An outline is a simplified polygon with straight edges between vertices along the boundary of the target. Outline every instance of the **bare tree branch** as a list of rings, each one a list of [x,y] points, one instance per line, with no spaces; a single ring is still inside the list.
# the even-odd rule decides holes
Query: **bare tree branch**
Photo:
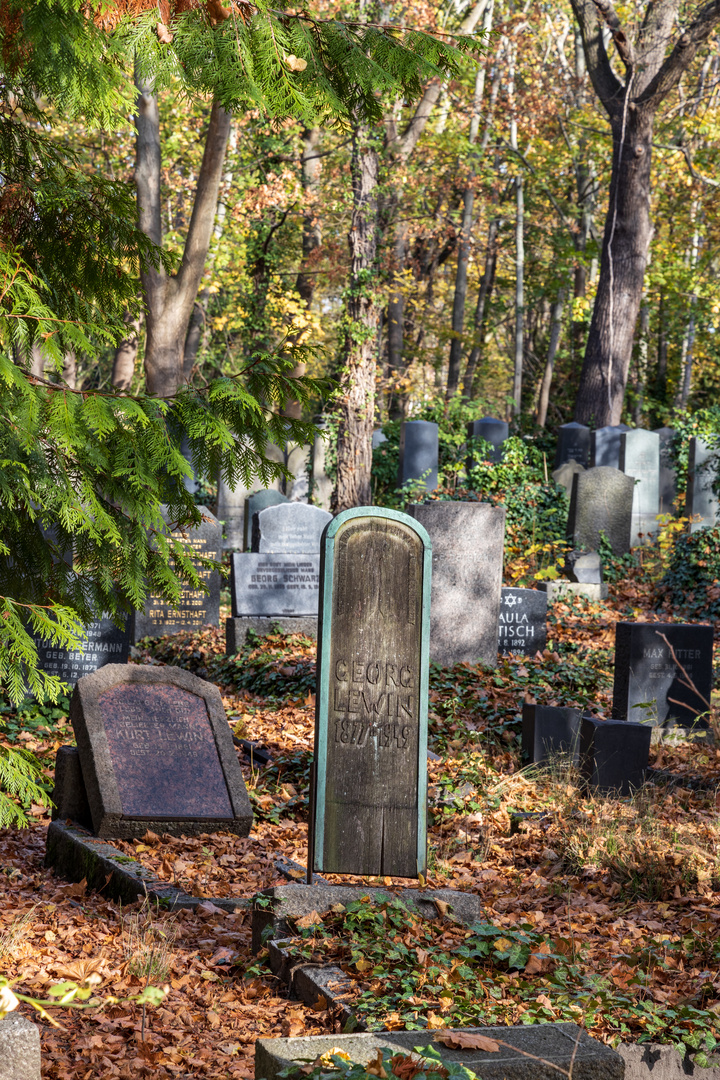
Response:
[[[603,38],[602,27],[594,0],[570,0],[577,21],[580,28],[588,71],[596,93],[603,106],[611,119],[616,119],[622,111],[624,87],[612,69]]]
[[[699,11],[696,18],[682,34],[670,54],[657,73],[637,99],[638,105],[648,105],[655,107],[676,85],[693,60],[700,46],[704,44],[713,32],[720,24],[720,0],[712,0]]]

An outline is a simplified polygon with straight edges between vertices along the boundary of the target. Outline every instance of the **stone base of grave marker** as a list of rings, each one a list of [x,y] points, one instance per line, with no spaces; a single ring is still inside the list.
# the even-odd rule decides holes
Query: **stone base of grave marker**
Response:
[[[579,764],[582,777],[590,788],[604,794],[617,794],[628,796],[645,782],[652,731],[652,725],[626,721],[600,720],[583,715],[580,728],[580,753]]]
[[[528,764],[550,765],[561,755],[577,764],[579,756],[580,728],[581,714],[579,709],[523,704],[522,713],[522,751],[523,761]]]
[[[55,766],[55,784],[52,798],[54,805],[52,813],[52,820],[66,821],[70,820],[87,829],[92,829],[92,818],[77,748],[69,746],[60,746],[57,751]]]
[[[313,616],[288,617],[284,616],[278,616],[273,618],[248,616],[226,618],[226,653],[231,656],[241,650],[246,641],[248,630],[260,636],[266,636],[274,632],[278,626],[286,634],[302,634],[308,637],[317,638],[318,624],[318,618]]]
[[[452,1050],[443,1045],[434,1044],[444,1062],[462,1065],[484,1080],[549,1080],[559,1074],[572,1075],[575,1080],[623,1080],[626,1064],[617,1052],[590,1037],[576,1025],[567,1022],[511,1027],[463,1028],[463,1034],[477,1034],[502,1042],[499,1050],[492,1052],[475,1049]],[[377,1031],[368,1033],[268,1039],[259,1039],[255,1045],[255,1075],[258,1080],[276,1080],[283,1071],[293,1066],[299,1067],[337,1048],[346,1053],[354,1061],[366,1065],[377,1056],[378,1051],[389,1047],[395,1054],[411,1054],[419,1044],[426,1045],[429,1033],[414,1031]]]
[[[0,1080],[41,1080],[41,1057],[40,1030],[38,1026],[16,1012],[10,1012],[0,1020]]]
[[[97,836],[109,838],[130,838],[142,836],[147,830],[179,836],[224,830],[247,836],[252,823],[252,812],[218,687],[178,668],[111,664],[78,681],[69,707],[94,828]]]
[[[577,596],[594,601],[599,601],[607,598],[609,594],[609,587],[607,583],[580,583],[561,580],[538,582],[538,588],[547,593],[548,604],[563,599],[567,599]]]

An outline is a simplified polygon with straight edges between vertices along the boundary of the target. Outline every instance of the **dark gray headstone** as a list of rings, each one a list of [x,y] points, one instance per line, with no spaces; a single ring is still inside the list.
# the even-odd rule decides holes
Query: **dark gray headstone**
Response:
[[[626,721],[601,720],[583,715],[580,727],[580,743],[579,764],[581,775],[590,788],[604,794],[618,794],[627,796],[642,786],[645,780],[648,763],[652,730],[650,725]]]
[[[430,542],[424,529],[408,516],[379,508],[363,507],[342,512],[329,525],[323,537],[315,744],[316,776],[311,838],[314,851],[310,864],[318,872],[415,877],[426,872],[427,715],[430,576]]]
[[[630,430],[627,425],[621,424],[616,426],[609,425],[591,432],[590,449],[590,465],[593,467],[606,466],[619,469],[620,453],[620,437],[623,432]]]
[[[698,715],[708,711],[712,686],[713,627],[709,625],[617,622],[616,626],[613,707],[613,717],[659,724],[664,727],[677,726],[707,728],[707,720],[697,721]]]
[[[635,479],[633,499],[632,534],[631,540],[632,546],[650,542],[658,531],[660,455],[660,442],[657,433],[641,429],[633,429],[621,434],[620,453],[620,469]]]
[[[268,553],[272,554],[287,553],[305,553],[320,554],[320,540],[323,530],[332,517],[329,512],[305,503],[287,502],[281,505],[272,506],[253,515],[252,540],[251,548],[254,553]]]
[[[509,436],[509,427],[508,423],[497,418],[488,416],[475,421],[469,422],[467,426],[467,436],[471,439],[483,439],[493,447],[489,456],[490,460],[497,463],[502,460],[503,453],[502,446]]]
[[[130,629],[131,643],[135,643],[146,636],[155,637],[186,631],[196,631],[209,624],[215,626],[219,625],[220,583],[219,572],[201,567],[195,562],[201,580],[210,587],[207,593],[188,584],[183,585],[179,605],[175,607],[162,597],[152,594],[147,597],[144,611],[137,611],[130,617]],[[222,552],[222,535],[219,521],[204,507],[199,507],[204,519],[199,527],[193,530],[174,530],[172,536],[185,544],[189,552],[219,560]]]
[[[677,497],[677,474],[670,453],[670,445],[676,431],[668,426],[655,430],[659,437],[660,445],[659,507],[659,512],[665,514],[672,513],[674,509],[674,504]]]
[[[33,634],[33,639],[38,650],[38,667],[48,674],[56,675],[64,682],[72,686],[84,675],[91,673],[109,663],[124,664],[128,661],[130,642],[130,619],[126,620],[123,628],[119,629],[111,619],[104,617],[89,624],[86,628],[84,640],[77,650],[61,648]]]
[[[502,587],[501,592],[497,650],[499,655],[511,653],[533,656],[538,652],[545,650],[547,634],[547,594],[541,590],[509,587]]]
[[[574,475],[568,519],[567,538],[574,547],[596,551],[600,546],[601,534],[605,534],[610,543],[613,553],[617,555],[627,553],[630,549],[634,480],[616,468],[598,467]]]
[[[252,527],[253,515],[272,506],[289,502],[288,498],[278,490],[272,489],[264,489],[247,496],[244,505],[243,551],[250,551],[252,536]]]
[[[319,554],[278,554],[233,553],[231,564],[231,597],[233,617],[250,616],[318,616],[320,559]]]
[[[573,479],[576,474],[584,471],[583,467],[579,462],[573,461],[567,461],[552,472],[552,476],[557,485],[564,488],[569,496],[571,495]]]
[[[687,481],[686,506],[686,515],[691,518],[700,518],[690,523],[690,531],[694,532],[704,528],[710,528],[716,524],[718,512],[718,499],[713,490],[713,485],[716,479],[718,469],[716,451],[712,449],[699,437],[690,438]]]
[[[73,693],[70,712],[95,833],[103,838],[141,837],[148,829],[177,836],[222,830],[247,836],[252,823],[252,813],[218,687],[179,668],[130,665],[109,665],[79,680]]]
[[[401,487],[409,481],[421,481],[427,491],[432,491],[437,487],[439,462],[438,424],[428,421],[406,421],[401,426],[399,452],[398,486]]]
[[[601,559],[597,552],[589,552],[571,551],[566,554],[564,571],[566,576],[571,582],[587,584],[600,584],[603,580],[603,572]]]
[[[436,501],[422,505],[417,504],[408,508],[409,514],[426,529],[432,541],[433,557],[430,652],[431,659],[444,666],[481,659],[492,666],[496,666],[505,520],[504,508],[476,502]]]
[[[522,754],[524,764],[550,765],[561,755],[577,763],[579,755],[580,729],[581,713],[579,709],[565,707],[545,706],[524,703],[522,710]]]
[[[55,763],[52,820],[65,821],[70,820],[92,832],[92,819],[77,748],[69,746],[62,746],[57,750]]]
[[[570,422],[559,427],[555,465],[556,469],[570,461],[575,461],[584,468],[588,467],[590,456],[590,430],[587,426],[574,422]]]

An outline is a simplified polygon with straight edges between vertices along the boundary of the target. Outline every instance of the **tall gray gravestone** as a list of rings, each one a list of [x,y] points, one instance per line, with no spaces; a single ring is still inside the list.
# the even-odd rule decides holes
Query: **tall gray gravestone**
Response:
[[[118,628],[111,618],[104,617],[91,622],[85,629],[85,637],[77,650],[61,648],[33,633],[33,637],[38,653],[38,667],[49,674],[57,675],[62,681],[72,686],[82,677],[108,664],[127,664],[130,645],[130,619],[125,620],[122,628]]]
[[[434,501],[430,503],[412,505],[408,509],[412,517],[422,525],[430,537],[433,549],[433,571],[431,613],[430,654],[432,660],[444,666],[481,659],[489,665],[496,666],[505,520],[505,508],[477,502]]]
[[[253,516],[252,539],[251,548],[253,552],[264,554],[293,553],[306,552],[319,553],[321,536],[326,524],[333,518],[330,513],[318,507],[298,502],[286,502],[262,510]]]
[[[590,429],[586,426],[573,421],[559,427],[555,466],[556,470],[566,462],[575,461],[584,468],[588,467],[590,456]]]
[[[157,594],[150,594],[146,600],[145,609],[133,613],[130,618],[130,633],[132,644],[147,636],[156,637],[188,630],[197,631],[207,624],[217,626],[219,622],[220,580],[218,571],[204,568],[195,563],[200,578],[209,587],[209,593],[184,584],[179,604],[175,607]],[[204,519],[198,528],[191,530],[173,530],[172,536],[183,543],[190,554],[197,554],[220,561],[222,549],[222,534],[220,522],[206,507],[198,507]]]
[[[590,467],[606,466],[619,469],[620,451],[620,437],[623,432],[630,430],[627,425],[622,424],[613,426],[609,425],[591,432],[590,447]]]
[[[105,838],[129,838],[142,836],[148,830],[180,836],[221,830],[247,836],[252,823],[252,812],[218,687],[178,668],[131,665],[109,665],[77,681],[69,709],[95,834]]]
[[[499,656],[512,653],[533,656],[545,649],[547,637],[547,593],[538,589],[503,587],[501,593],[497,649]]]
[[[657,433],[641,429],[634,429],[622,433],[620,443],[620,470],[636,479],[633,494],[632,523],[631,544],[636,547],[639,543],[649,543],[658,531],[660,463],[660,441]]]
[[[509,436],[509,427],[508,423],[497,418],[487,416],[478,420],[469,422],[467,426],[467,436],[471,439],[483,439],[493,447],[490,453],[490,460],[497,463],[502,460],[503,451],[502,446]]]
[[[619,719],[652,723],[665,727],[674,726],[707,728],[707,719],[698,723],[698,716],[708,711],[712,687],[713,626],[701,624],[674,624],[617,622],[616,627],[613,702],[613,716]]]
[[[401,426],[399,450],[399,461],[398,484],[399,488],[409,481],[421,481],[426,490],[431,491],[438,486],[439,454],[438,425],[428,421],[406,421]]]
[[[660,447],[659,509],[660,513],[665,514],[672,513],[677,495],[677,474],[670,453],[670,445],[676,431],[669,427],[663,427],[655,430],[659,437]]]
[[[717,464],[716,451],[712,449],[699,437],[690,438],[687,480],[686,503],[686,516],[700,520],[691,521],[690,532],[712,527],[716,524],[718,513],[718,499],[713,490],[713,485],[717,477]]]
[[[416,878],[426,872],[427,731],[431,542],[422,525],[403,514],[379,508],[363,507],[341,512],[326,528],[322,542],[321,597],[315,735],[315,775],[309,868],[320,872]]]
[[[243,551],[249,550],[251,546],[253,515],[272,506],[288,502],[288,498],[279,491],[271,488],[252,493],[245,500],[244,506]]]
[[[575,549],[597,550],[601,542],[601,534],[605,534],[615,555],[620,555],[630,551],[632,519],[634,479],[615,468],[600,466],[574,475],[568,518],[567,539]]]

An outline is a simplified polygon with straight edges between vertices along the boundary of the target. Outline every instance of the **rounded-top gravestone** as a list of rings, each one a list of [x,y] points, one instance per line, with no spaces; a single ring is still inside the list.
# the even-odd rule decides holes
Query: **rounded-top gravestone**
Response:
[[[487,416],[478,420],[469,422],[467,426],[467,435],[469,439],[482,439],[493,447],[489,454],[489,459],[496,463],[501,462],[503,453],[502,446],[509,436],[509,427],[508,423],[497,418]]]
[[[272,489],[264,489],[248,496],[245,501],[244,510],[243,551],[248,551],[251,545],[253,515],[272,506],[289,502],[287,497],[279,491]]]
[[[439,453],[438,424],[428,421],[406,421],[401,426],[399,453],[398,487],[402,486],[409,481],[418,481],[430,492],[438,486]]]
[[[298,502],[286,502],[263,510],[253,515],[252,552],[261,554],[300,553],[318,554],[320,550],[320,541],[323,530],[332,518],[330,513],[318,507]]]

